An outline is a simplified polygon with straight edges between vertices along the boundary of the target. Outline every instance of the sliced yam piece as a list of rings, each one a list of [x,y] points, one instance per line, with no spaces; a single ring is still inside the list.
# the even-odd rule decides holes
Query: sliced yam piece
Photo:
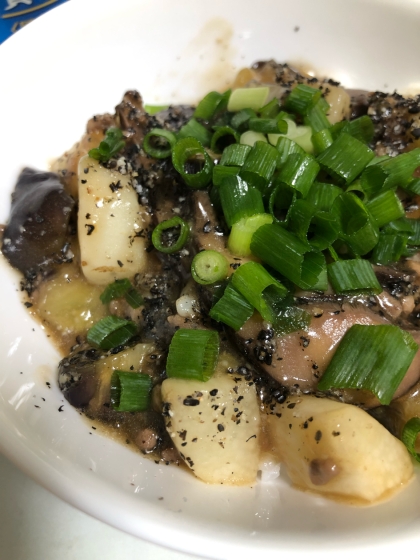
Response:
[[[387,431],[384,427],[360,408],[327,399],[310,396],[295,397],[289,398],[267,416],[267,426],[273,451],[285,465],[293,484],[302,489],[324,494],[331,498],[340,499],[356,504],[369,504],[385,499],[408,483],[413,478],[413,468],[411,459],[404,445]]]
[[[239,375],[225,373],[219,370],[208,382],[170,378],[162,383],[162,391],[166,428],[182,458],[198,478],[208,483],[239,485],[250,485],[255,482],[258,470],[260,453],[260,414],[255,387]]]
[[[100,298],[103,288],[88,283],[81,273],[77,271],[73,265],[62,265],[56,274],[43,281],[34,295],[37,313],[40,317],[49,327],[58,332],[60,337],[64,338],[64,346],[69,342],[74,345],[74,338],[78,335],[85,335],[88,330],[95,323],[107,315],[107,307],[101,302]]]
[[[89,282],[102,285],[108,284],[117,279],[129,278],[145,270],[147,263],[146,239],[141,232],[147,228],[149,218],[145,210],[138,202],[138,196],[131,184],[130,175],[123,175],[116,171],[105,168],[93,159],[85,156],[80,159],[78,170],[79,190],[78,235],[80,246],[82,271]]]

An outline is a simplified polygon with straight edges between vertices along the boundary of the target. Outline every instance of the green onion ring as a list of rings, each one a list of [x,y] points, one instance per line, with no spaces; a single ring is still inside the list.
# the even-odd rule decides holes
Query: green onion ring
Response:
[[[158,159],[163,159],[171,156],[172,150],[176,143],[176,138],[175,134],[169,131],[164,129],[154,128],[144,137],[143,146],[144,151],[151,156]],[[153,138],[160,140],[164,139],[168,145],[166,149],[163,147],[159,148],[153,145]]]
[[[168,254],[174,253],[182,249],[188,238],[190,230],[188,224],[178,216],[176,216],[168,220],[163,221],[155,228],[152,234],[152,245],[159,251]],[[165,246],[162,242],[162,236],[163,232],[171,228],[180,226],[180,232],[177,240],[172,246]]]

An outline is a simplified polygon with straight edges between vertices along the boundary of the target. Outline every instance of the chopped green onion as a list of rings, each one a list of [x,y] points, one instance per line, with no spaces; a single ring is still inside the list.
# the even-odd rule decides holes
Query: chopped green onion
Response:
[[[339,182],[348,185],[361,173],[374,156],[374,152],[358,140],[343,132],[328,148],[316,158],[322,168],[326,170],[331,176]]]
[[[293,140],[284,136],[279,136],[276,144],[276,148],[279,153],[279,156],[277,162],[277,168],[282,168],[291,154],[298,154],[305,157],[305,153],[304,149]]]
[[[241,293],[251,305],[257,309],[257,310],[266,321],[273,322],[275,318],[275,312],[273,307],[273,303],[284,298],[287,293],[287,289],[279,282],[270,275],[260,264],[253,262],[248,262],[240,266],[234,273],[231,280],[233,287]]]
[[[155,105],[145,104],[144,106],[144,110],[150,115],[154,115],[160,112],[169,108],[169,105]]]
[[[223,295],[215,305],[211,309],[209,313],[210,317],[215,320],[224,323],[232,328],[236,331],[240,329],[243,325],[252,315],[254,311],[254,307],[246,300],[242,294],[233,287],[231,283],[229,283],[225,290]]]
[[[372,119],[367,115],[358,118],[351,121],[343,121],[340,123],[338,123],[332,127],[333,136],[336,132],[340,133],[344,132],[350,135],[364,143],[368,144],[373,141],[374,133],[374,127]]]
[[[249,120],[257,116],[256,112],[253,109],[245,108],[238,112],[239,113],[234,114],[231,120],[231,126],[239,131],[243,131],[247,128]]]
[[[219,188],[219,194],[222,207],[226,221],[229,227],[243,218],[258,214],[264,213],[264,208],[262,196],[259,190],[249,185],[240,176],[233,176],[224,178]]]
[[[420,178],[416,178],[409,182],[408,185],[405,186],[404,189],[409,192],[418,195],[420,195]]]
[[[291,111],[301,115],[305,115],[316,105],[322,94],[321,90],[302,84],[298,84],[291,92],[286,100],[285,107]]]
[[[173,148],[177,140],[175,134],[165,129],[154,128],[144,137],[143,148],[146,153],[157,159],[162,159],[170,156]]]
[[[304,118],[304,121],[306,125],[310,126],[314,133],[316,133],[331,127],[331,124],[326,115],[323,105],[318,102],[316,105],[309,110]]]
[[[289,139],[294,141],[297,145],[301,147],[304,152],[312,154],[314,149],[311,138],[312,138],[312,129],[307,126],[296,126],[295,122],[287,118],[285,118],[288,128],[287,133],[283,135],[279,134],[268,134],[268,139],[271,144],[277,147],[278,142],[280,137],[285,137]]]
[[[213,185],[220,186],[225,177],[238,175],[240,171],[240,167],[228,166],[221,165],[217,165],[213,167],[213,174],[212,179]]]
[[[132,286],[131,282],[126,278],[124,279],[119,279],[115,280],[112,284],[107,285],[104,291],[100,295],[100,299],[103,304],[107,304],[116,299],[123,297],[126,293]]]
[[[284,183],[290,187],[301,193],[304,198],[307,195],[313,182],[319,171],[319,165],[315,159],[311,155],[294,153],[289,155],[284,165],[281,169],[278,178],[279,181]]]
[[[188,238],[189,234],[189,227],[187,223],[178,216],[174,216],[173,218],[161,222],[154,230],[152,234],[152,244],[158,251],[169,254],[174,253],[182,249]],[[178,235],[170,230],[174,228],[180,228]]]
[[[383,192],[366,202],[366,207],[375,220],[377,227],[380,228],[390,222],[399,219],[405,215],[404,209],[399,198],[394,191],[390,190]]]
[[[214,133],[211,139],[210,147],[213,152],[218,153],[222,153],[226,147],[228,147],[233,144],[234,145],[239,142],[240,136],[232,127],[228,126],[214,126]]]
[[[331,208],[335,199],[342,193],[342,189],[334,185],[326,183],[314,182],[311,187],[306,197],[306,200],[315,206],[318,210],[325,211],[329,211]]]
[[[254,233],[251,244],[251,250],[253,254],[269,265],[302,289],[309,289],[315,286],[319,289],[326,289],[326,264],[324,255],[321,253],[312,252],[309,244],[303,242],[290,232],[286,230],[278,224],[274,223],[270,225],[265,225],[261,227]],[[320,286],[320,279],[322,279],[321,287]]]
[[[420,147],[409,152],[400,154],[396,157],[388,158],[378,162],[374,165],[368,166],[364,171],[361,178],[363,187],[368,196],[371,196],[378,193],[382,190],[388,190],[397,187],[405,188],[412,180],[412,176],[417,167],[420,166]]]
[[[184,138],[178,140],[172,151],[172,161],[175,168],[182,177],[186,184],[192,188],[202,188],[207,186],[211,180],[212,174],[213,163],[210,157],[205,150],[202,144],[197,140],[193,138]],[[199,167],[198,171],[196,168],[197,164]],[[193,164],[193,168],[191,170],[191,164]]]
[[[297,198],[296,191],[283,183],[275,181],[269,197],[269,211],[275,221],[282,224],[287,228],[287,223],[288,215],[285,213]]]
[[[374,247],[371,259],[371,261],[377,264],[387,265],[391,263],[398,262],[405,253],[407,245],[408,235],[400,233],[388,233],[380,232],[379,239],[377,245]]]
[[[326,150],[326,149],[332,145],[333,139],[331,133],[329,129],[323,129],[313,134],[312,139],[313,144],[315,153],[319,154]]]
[[[150,376],[142,373],[128,372],[118,370],[114,370],[111,377],[110,390],[111,404],[113,409],[120,412],[131,412],[144,411],[148,409],[150,402],[150,395],[152,387],[152,381]]]
[[[279,112],[280,112],[279,101],[277,98],[273,98],[272,100],[258,110],[259,113],[262,118],[268,118],[272,119],[278,116]]]
[[[404,444],[409,452],[417,462],[420,462],[420,454],[416,452],[416,443],[417,437],[420,432],[420,417],[412,417],[404,426],[402,432],[401,439]]]
[[[126,302],[134,309],[136,309],[140,307],[144,302],[143,298],[139,292],[132,287],[126,292],[125,297]]]
[[[192,118],[179,130],[178,135],[178,139],[183,139],[191,137],[199,141],[202,145],[207,147],[210,146],[211,139],[212,135],[205,127],[194,118]]]
[[[105,289],[100,296],[100,299],[103,304],[107,304],[114,300],[119,298],[124,297],[131,307],[135,309],[141,306],[144,302],[142,297],[133,287],[130,281],[126,278],[124,279],[116,279],[113,283],[108,285]]]
[[[116,154],[124,148],[125,144],[124,137],[122,132],[119,128],[115,127],[110,127],[106,132],[105,138],[99,144],[98,148],[94,148],[89,151],[89,157],[97,160],[103,163],[107,161]]]
[[[240,88],[233,90],[230,96],[227,108],[228,111],[235,112],[245,109],[251,109],[257,112],[265,103],[270,91],[269,87],[263,86],[262,87]]]
[[[220,165],[225,166],[242,166],[244,163],[251,149],[250,146],[238,144],[232,144],[224,149],[220,162]]]
[[[318,385],[318,389],[324,391],[334,388],[339,389],[347,388],[369,390],[385,405],[390,403],[395,392],[408,369],[417,351],[418,347],[410,333],[392,325],[353,325],[345,334],[333,356],[331,361]]]
[[[276,149],[267,143],[257,141],[251,149],[240,171],[240,176],[251,185],[256,187],[263,192],[271,179],[275,171],[278,157],[278,153]]]
[[[321,212],[314,206],[306,200],[295,199],[290,207],[287,216],[287,224],[288,230],[296,234],[298,238],[305,242],[309,242],[314,249],[321,251],[328,247],[338,238],[339,228],[338,222],[336,216],[328,212]]]
[[[272,223],[273,219],[272,215],[268,214],[256,214],[251,216],[243,218],[233,224],[228,241],[228,247],[233,255],[240,257],[251,256],[251,251],[250,246],[253,235],[258,228],[267,223]]]
[[[89,330],[87,334],[87,339],[88,343],[104,350],[109,350],[113,348],[124,344],[134,337],[137,332],[137,327],[134,322],[119,318],[119,317],[111,315],[102,319],[93,325]]]
[[[288,127],[286,120],[278,119],[260,118],[256,118],[251,118],[249,121],[249,129],[256,132],[260,132],[265,134],[269,133],[273,133],[277,134],[282,133],[287,133]]]
[[[198,283],[204,285],[212,284],[224,279],[228,276],[229,268],[229,263],[224,255],[213,250],[205,250],[196,254],[191,265],[191,273],[194,280]]]
[[[194,114],[194,118],[203,119],[201,120],[209,121],[215,114],[226,106],[231,93],[229,89],[228,91],[223,94],[214,91],[209,93],[200,101],[195,110]]]
[[[263,142],[267,143],[267,139],[265,135],[261,133],[248,130],[241,135],[240,140],[240,144],[245,145],[251,146],[252,147],[258,142]]]
[[[166,366],[166,372],[168,377],[188,379],[195,379],[199,381],[208,381],[213,374],[216,366],[219,352],[219,338],[217,332],[208,330],[183,329],[179,329],[174,335],[170,344]]]
[[[363,203],[357,196],[352,193],[343,193],[335,199],[332,209],[332,212],[337,215],[340,226],[340,237],[356,255],[364,255],[373,249],[378,240],[379,232],[375,222]]]
[[[382,288],[377,279],[372,266],[369,261],[362,259],[348,260],[338,261],[328,265],[327,268],[328,276],[335,293],[340,294],[353,295],[362,294],[378,294],[382,292]]]

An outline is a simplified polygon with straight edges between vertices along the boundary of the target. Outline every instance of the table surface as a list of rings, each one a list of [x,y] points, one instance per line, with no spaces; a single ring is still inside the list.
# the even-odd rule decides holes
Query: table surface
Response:
[[[111,527],[77,510],[56,497],[34,482],[4,457],[0,455],[0,560],[131,560],[135,559],[148,560],[194,560],[194,557],[169,550],[146,542]]]

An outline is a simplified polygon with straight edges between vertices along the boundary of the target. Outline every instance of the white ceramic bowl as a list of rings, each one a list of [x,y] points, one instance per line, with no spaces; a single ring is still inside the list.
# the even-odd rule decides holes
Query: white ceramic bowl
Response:
[[[208,90],[225,85],[239,68],[267,57],[302,64],[320,74],[327,74],[350,87],[406,91],[416,89],[420,33],[420,2],[407,0],[261,0],[257,2],[234,0],[178,0],[73,0],[30,24],[0,47],[1,166],[0,223],[7,221],[13,182],[23,164],[43,168],[79,138],[90,115],[113,110],[127,88],[138,88],[148,103],[193,102]],[[2,262],[0,269],[2,318],[0,341],[0,451],[41,484],[75,506],[112,525],[149,540],[184,551],[216,558],[238,557],[250,558],[265,552],[292,553],[298,559],[310,552],[313,558],[368,552],[409,554],[420,542],[420,497],[418,480],[389,503],[366,509],[351,508],[293,490],[285,477],[273,484],[242,489],[206,486],[179,469],[157,465],[93,431],[85,420],[64,401],[56,385],[56,365],[59,357],[39,325],[31,320],[20,303],[19,278]]]

